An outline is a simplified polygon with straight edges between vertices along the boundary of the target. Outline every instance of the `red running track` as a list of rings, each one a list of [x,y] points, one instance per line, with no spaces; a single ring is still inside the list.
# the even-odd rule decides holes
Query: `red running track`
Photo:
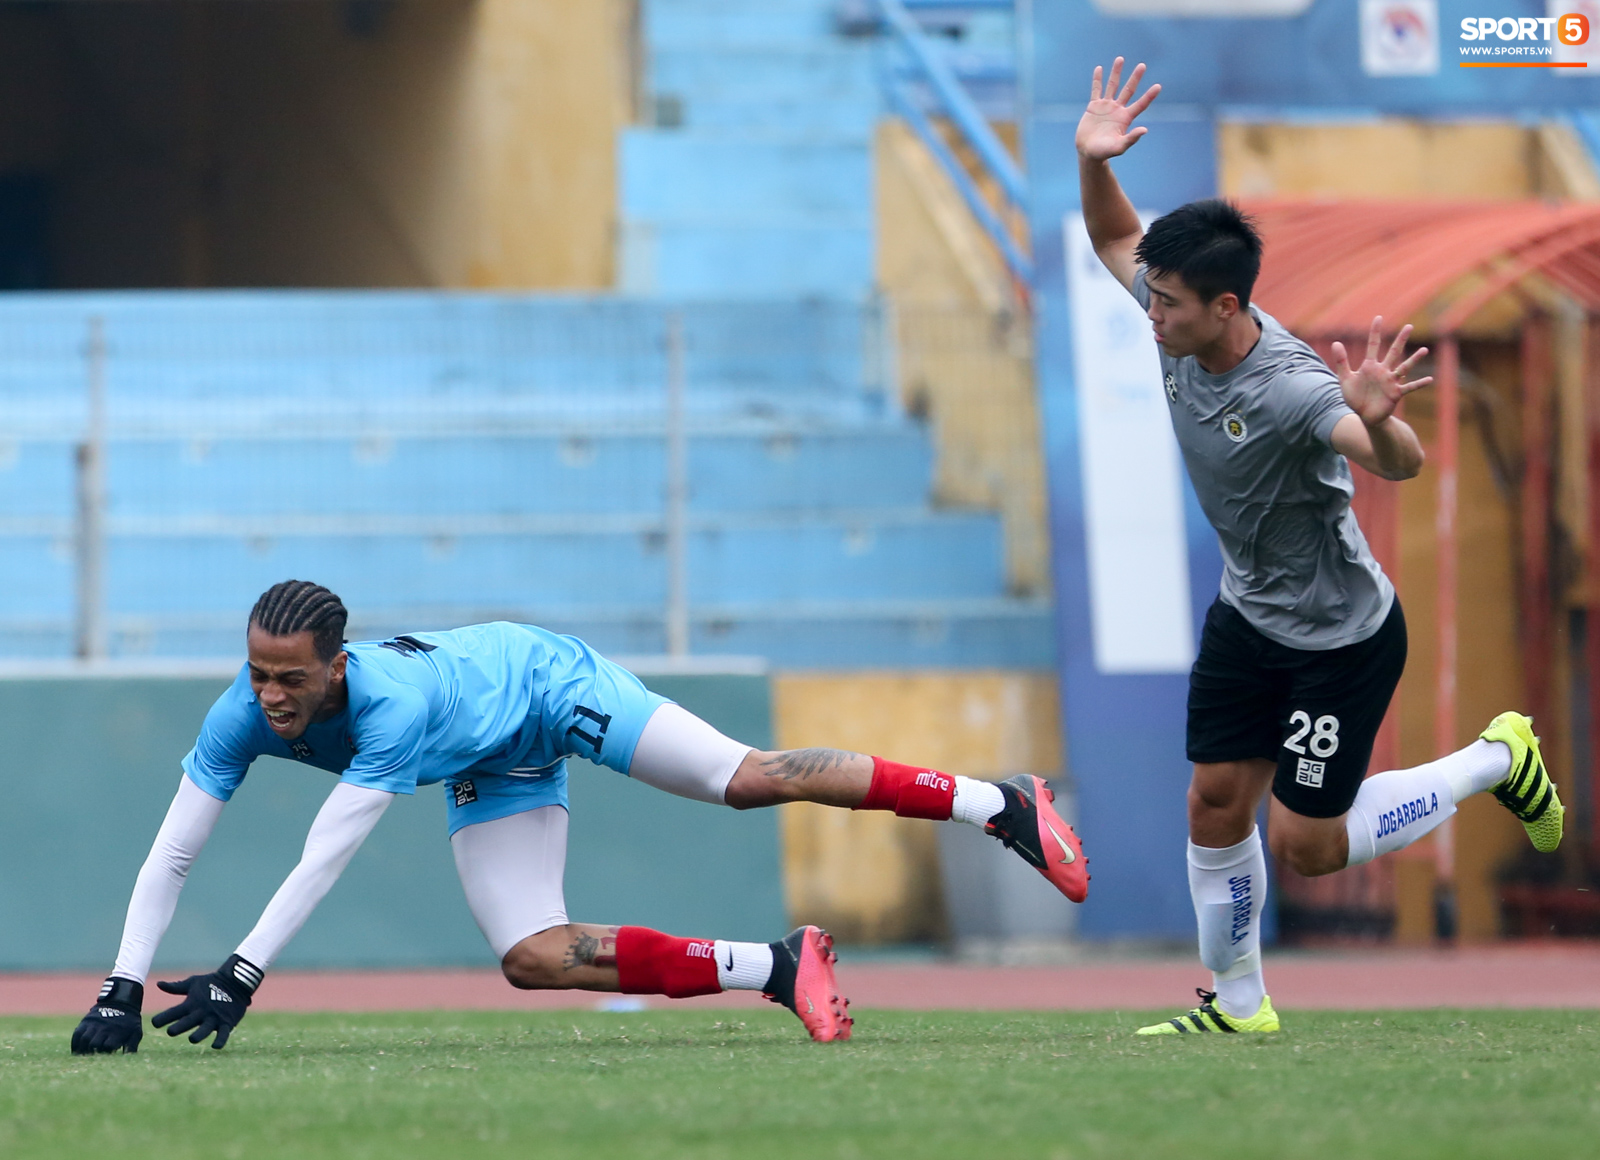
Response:
[[[1537,1008],[1600,1008],[1600,943],[1529,943],[1449,950],[1288,953],[1267,956],[1269,991],[1279,1009]],[[1193,959],[1107,958],[1054,967],[986,967],[936,964],[842,963],[839,982],[857,1009],[1156,1010],[1191,1006],[1195,986],[1209,983],[1209,976]],[[327,972],[284,971],[273,973],[254,1006],[265,1011],[533,1010],[595,1008],[607,998],[586,992],[518,992],[492,970]],[[92,1001],[103,977],[85,974],[0,974],[0,1014],[80,1014]],[[648,999],[650,1006],[751,1007],[765,1002],[749,991],[684,1000]]]

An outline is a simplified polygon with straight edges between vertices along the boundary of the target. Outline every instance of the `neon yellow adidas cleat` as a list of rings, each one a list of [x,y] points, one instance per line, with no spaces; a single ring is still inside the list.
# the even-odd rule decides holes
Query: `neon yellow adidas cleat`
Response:
[[[1511,773],[1492,789],[1494,796],[1522,822],[1535,849],[1543,854],[1558,849],[1563,834],[1564,808],[1557,793],[1557,787],[1548,775],[1539,748],[1539,738],[1533,734],[1531,719],[1513,710],[1497,716],[1480,736],[1487,741],[1505,743],[1511,751]]]
[[[1196,992],[1202,1004],[1183,1015],[1166,1021],[1138,1029],[1135,1034],[1140,1036],[1209,1033],[1271,1033],[1280,1031],[1280,1024],[1269,997],[1264,996],[1257,1012],[1246,1020],[1229,1015],[1214,1005],[1217,993],[1198,988]]]

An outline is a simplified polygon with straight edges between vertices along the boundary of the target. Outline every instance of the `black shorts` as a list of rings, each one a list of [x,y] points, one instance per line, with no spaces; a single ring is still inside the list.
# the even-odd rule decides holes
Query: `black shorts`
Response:
[[[1218,599],[1209,609],[1190,679],[1187,721],[1187,757],[1193,763],[1214,763],[1263,758],[1277,763],[1273,794],[1294,813],[1310,817],[1338,817],[1349,809],[1365,776],[1373,744],[1405,665],[1408,635],[1398,597],[1386,619],[1374,636],[1353,645],[1322,651],[1294,649],[1271,640],[1253,628],[1237,610]]]

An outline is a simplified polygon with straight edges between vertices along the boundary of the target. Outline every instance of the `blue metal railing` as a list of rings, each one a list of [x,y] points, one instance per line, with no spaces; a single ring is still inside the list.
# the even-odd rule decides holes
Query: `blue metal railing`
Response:
[[[907,84],[907,78],[922,82],[932,95],[938,112],[949,118],[984,169],[994,179],[1007,203],[1019,213],[1026,214],[1028,202],[1027,177],[966,91],[946,58],[929,41],[910,9],[1004,7],[1009,3],[937,3],[929,0],[875,0],[882,29],[893,36],[908,61],[908,69],[887,69],[884,80],[892,107],[903,117],[941,165],[976,219],[1001,254],[1013,277],[1026,286],[1031,285],[1032,261],[1017,244],[999,211],[989,203],[973,178],[929,120]]]
[[[891,83],[888,87],[892,107],[910,126],[951,179],[969,210],[997,247],[1013,276],[1028,284],[1032,271],[1031,260],[1016,244],[1012,235],[959,160],[903,85]]]

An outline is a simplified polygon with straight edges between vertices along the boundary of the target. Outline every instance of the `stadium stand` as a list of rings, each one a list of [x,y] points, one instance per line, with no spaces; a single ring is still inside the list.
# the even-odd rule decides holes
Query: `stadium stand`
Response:
[[[3,640],[10,655],[59,655],[68,648],[72,614],[73,458],[85,424],[88,319],[105,320],[108,433],[107,608],[112,654],[207,655],[236,649],[240,615],[263,585],[292,572],[331,584],[358,612],[352,631],[372,635],[491,617],[519,617],[577,633],[616,653],[662,651],[665,330],[671,314],[683,318],[690,490],[689,580],[696,651],[764,655],[781,664],[1042,664],[1037,606],[1005,598],[998,520],[986,513],[933,511],[927,503],[931,458],[926,432],[900,413],[876,367],[872,309],[826,302],[688,304],[623,298],[266,293],[17,296],[0,308],[0,389],[9,419],[0,464],[8,603]]]
[[[110,655],[201,656],[235,652],[241,613],[265,585],[292,573],[330,584],[356,611],[351,633],[367,636],[501,617],[538,621],[624,655],[664,650],[667,330],[681,319],[688,451],[688,583],[694,652],[764,656],[780,667],[1049,667],[1048,605],[1008,595],[1000,521],[988,510],[936,510],[930,502],[935,457],[927,428],[900,408],[886,306],[873,295],[872,135],[882,111],[871,40],[840,34],[826,0],[786,0],[732,7],[696,0],[652,0],[642,9],[652,127],[627,130],[619,140],[622,294],[525,296],[418,292],[162,292],[8,296],[0,306],[0,392],[8,416],[0,445],[0,570],[11,596],[0,622],[0,656],[62,656],[73,647],[76,454],[86,427],[91,319],[103,322],[106,401],[105,621]]]

